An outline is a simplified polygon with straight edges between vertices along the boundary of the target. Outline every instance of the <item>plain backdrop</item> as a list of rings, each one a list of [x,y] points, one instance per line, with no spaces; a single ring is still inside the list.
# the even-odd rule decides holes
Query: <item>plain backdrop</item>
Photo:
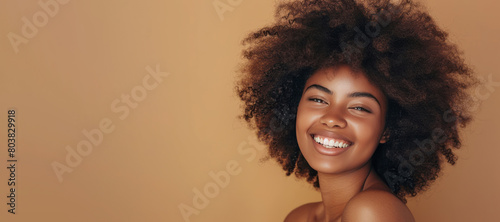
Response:
[[[0,6],[0,167],[0,221],[239,221],[245,222],[266,221],[282,221],[289,211],[304,203],[320,200],[319,194],[307,183],[285,175],[275,162],[262,160],[266,152],[243,122],[236,117],[242,112],[234,90],[236,71],[241,58],[241,41],[248,33],[273,21],[275,1],[263,0],[132,1],[128,0],[86,1],[25,0],[21,1],[1,1]],[[498,68],[500,31],[497,1],[441,1],[422,1],[439,25],[449,32],[451,40],[460,45],[467,61],[481,77],[490,82],[489,88],[480,88],[481,104],[474,121],[464,133],[463,149],[458,152],[459,160],[454,167],[445,166],[441,177],[425,192],[409,200],[409,206],[418,221],[496,221],[500,197],[499,146],[500,72]],[[8,213],[9,180],[7,142],[7,113],[9,109],[16,109],[16,215]],[[220,17],[213,3],[228,7]],[[181,208],[190,215],[185,220]]]

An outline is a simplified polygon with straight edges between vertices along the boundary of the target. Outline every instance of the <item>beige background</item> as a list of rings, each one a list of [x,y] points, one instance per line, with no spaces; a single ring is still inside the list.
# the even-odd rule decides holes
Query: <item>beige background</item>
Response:
[[[208,204],[189,217],[190,221],[281,221],[292,208],[307,202],[319,200],[319,195],[306,183],[286,176],[273,161],[259,162],[264,153],[244,124],[236,118],[240,111],[238,101],[233,92],[233,85],[242,47],[239,42],[247,33],[272,21],[274,1],[262,0],[219,0],[233,9],[219,17],[211,0],[185,1],[136,1],[100,1],[60,1],[58,11],[43,24],[43,17],[38,17],[38,31],[15,51],[8,38],[9,32],[22,36],[23,16],[32,21],[33,15],[41,16],[43,10],[37,1],[1,1],[0,6],[0,89],[1,148],[0,154],[0,221],[184,221],[178,206],[193,206],[194,190],[202,190],[207,187],[212,195]],[[483,103],[473,124],[465,134],[464,148],[455,167],[446,167],[443,175],[428,191],[409,201],[409,206],[418,221],[494,221],[497,217],[500,181],[498,174],[500,107],[500,72],[498,68],[500,29],[497,23],[499,2],[491,0],[481,2],[442,0],[425,2],[437,22],[451,33],[451,39],[461,45],[468,62],[475,67],[477,74],[486,78],[490,75],[496,86],[481,89]],[[114,131],[103,134],[102,142],[94,147],[70,173],[64,173],[60,183],[51,165],[55,162],[66,164],[67,146],[73,149],[82,141],[88,140],[81,131],[97,129],[102,119],[110,119]],[[8,214],[7,157],[7,111],[10,107],[17,109],[17,198],[16,215]],[[154,88],[140,95],[144,78],[149,75],[146,67],[156,68],[170,74]],[[112,102],[134,92],[141,99],[127,115],[112,109]],[[209,187],[215,184],[209,173],[225,170],[229,163],[232,174],[229,183],[217,191]]]

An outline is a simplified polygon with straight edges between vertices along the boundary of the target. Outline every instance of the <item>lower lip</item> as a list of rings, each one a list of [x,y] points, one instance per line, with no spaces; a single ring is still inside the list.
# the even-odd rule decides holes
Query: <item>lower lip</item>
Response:
[[[352,145],[352,144],[345,148],[327,148],[320,144],[314,141],[314,138],[313,140],[314,146],[316,150],[317,151],[321,154],[323,155],[334,156],[339,155],[344,152],[348,150]]]

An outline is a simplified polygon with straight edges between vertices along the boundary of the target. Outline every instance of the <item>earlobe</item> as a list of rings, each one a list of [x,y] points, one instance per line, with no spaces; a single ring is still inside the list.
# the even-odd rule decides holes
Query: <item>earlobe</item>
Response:
[[[382,144],[387,142],[389,140],[390,134],[388,130],[389,129],[385,129],[383,134],[379,142],[380,143]]]

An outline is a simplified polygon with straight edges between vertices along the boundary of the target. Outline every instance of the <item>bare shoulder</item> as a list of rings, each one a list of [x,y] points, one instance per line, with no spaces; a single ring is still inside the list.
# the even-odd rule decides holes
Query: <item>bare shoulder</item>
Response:
[[[310,203],[302,205],[296,208],[289,213],[285,219],[284,222],[296,222],[294,221],[301,222],[308,221],[315,216],[315,212],[318,210],[318,206],[321,202],[317,202],[313,203]]]
[[[371,190],[366,190],[356,195],[349,201],[344,210],[342,218],[342,222],[383,222],[415,222],[414,218],[409,209],[404,203],[390,192],[382,190],[373,189]]]

